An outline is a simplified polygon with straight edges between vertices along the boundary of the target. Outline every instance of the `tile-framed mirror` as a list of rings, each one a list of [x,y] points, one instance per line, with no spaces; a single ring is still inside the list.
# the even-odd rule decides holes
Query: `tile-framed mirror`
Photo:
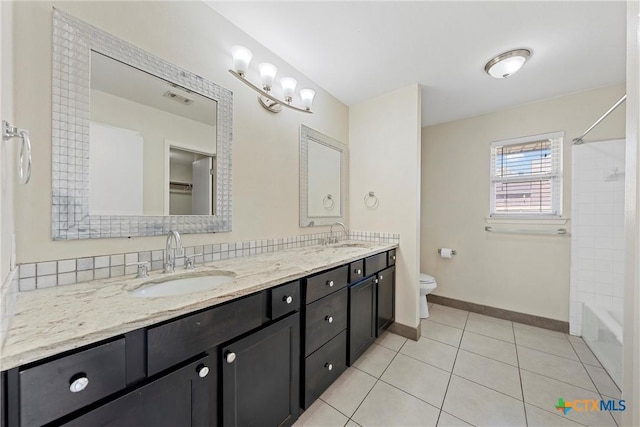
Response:
[[[330,225],[336,222],[345,222],[347,183],[348,150],[346,145],[304,125],[300,125],[300,132],[300,227],[305,227]]]
[[[231,91],[84,22],[58,9],[53,9],[52,139],[52,239],[63,240],[164,235],[171,229],[184,233],[206,233],[232,231],[231,160],[233,96]]]

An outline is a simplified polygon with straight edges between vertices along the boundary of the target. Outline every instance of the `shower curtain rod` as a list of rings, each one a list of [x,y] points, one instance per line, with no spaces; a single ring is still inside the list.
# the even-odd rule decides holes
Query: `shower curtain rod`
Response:
[[[626,94],[625,94],[608,110],[594,123],[579,137],[573,139],[573,145],[579,145],[585,143],[583,139],[586,135],[602,121],[611,113],[621,104],[626,100]]]

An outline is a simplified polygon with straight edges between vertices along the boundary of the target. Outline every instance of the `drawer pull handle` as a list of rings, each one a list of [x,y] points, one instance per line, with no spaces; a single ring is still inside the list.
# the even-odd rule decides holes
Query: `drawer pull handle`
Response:
[[[383,275],[380,275],[379,279],[382,280],[383,280],[384,276],[383,278]]]
[[[326,283],[329,287],[333,287],[334,285],[334,281],[332,280],[328,281]]]
[[[88,378],[86,376],[82,376],[78,378],[77,378],[70,383],[70,387],[69,388],[72,393],[77,393],[82,391],[88,386],[89,382]]]
[[[331,324],[332,322],[333,324],[333,317],[331,316],[327,316],[325,317],[325,321],[326,321]]]
[[[291,304],[293,301],[293,297],[291,296],[285,296],[283,299],[283,301],[287,304]]]
[[[199,377],[201,378],[205,378],[209,373],[209,371],[210,371],[208,367],[204,365],[199,365],[196,369]]]
[[[327,370],[331,371],[333,369],[333,365],[332,364],[327,362],[324,366]]]
[[[359,275],[363,272],[362,271],[361,269],[357,269],[353,271],[355,272],[354,273]]]
[[[236,359],[236,354],[233,352],[228,352],[225,357],[226,362],[230,364],[234,362]]]

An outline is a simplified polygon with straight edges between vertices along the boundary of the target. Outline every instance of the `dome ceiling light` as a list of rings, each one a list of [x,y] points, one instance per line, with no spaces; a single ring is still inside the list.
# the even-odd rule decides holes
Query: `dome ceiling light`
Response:
[[[499,79],[506,78],[517,72],[531,56],[531,50],[529,49],[522,48],[509,51],[501,54],[493,58],[487,62],[484,68],[485,72],[491,76]]]

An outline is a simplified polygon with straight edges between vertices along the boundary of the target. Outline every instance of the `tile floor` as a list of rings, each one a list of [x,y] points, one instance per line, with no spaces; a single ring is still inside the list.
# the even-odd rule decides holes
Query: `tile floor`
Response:
[[[566,400],[585,399],[619,399],[621,393],[581,338],[430,303],[431,318],[422,321],[422,337],[417,343],[386,331],[368,351],[333,384],[297,421],[296,426],[500,426],[616,426],[619,422],[618,413],[570,411],[566,416],[554,408],[560,396]]]

